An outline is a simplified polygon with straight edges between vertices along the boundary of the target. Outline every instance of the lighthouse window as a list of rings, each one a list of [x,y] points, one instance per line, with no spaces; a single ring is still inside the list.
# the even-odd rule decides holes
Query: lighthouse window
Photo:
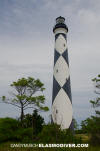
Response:
[[[65,43],[64,46],[65,48]]]
[[[58,72],[58,69],[55,71]]]
[[[58,110],[56,110],[56,115],[58,112]]]

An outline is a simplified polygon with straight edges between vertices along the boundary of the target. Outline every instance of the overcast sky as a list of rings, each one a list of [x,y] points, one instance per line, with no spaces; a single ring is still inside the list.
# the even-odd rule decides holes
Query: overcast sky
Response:
[[[40,79],[45,85],[46,89],[44,93],[46,97],[46,103],[51,109],[52,95],[53,68],[54,50],[54,35],[52,31],[53,27],[55,23],[55,18],[59,16],[65,17],[67,25],[69,29],[68,36],[68,46],[70,66],[71,82],[72,96],[74,116],[79,122],[94,113],[88,100],[94,99],[96,96],[93,91],[94,91],[93,84],[91,79],[97,76],[100,72],[100,0],[37,0],[0,0],[0,96],[6,95],[11,91],[10,86],[11,82],[17,80],[18,78],[31,76]],[[19,117],[18,109],[14,108],[11,106],[3,104],[0,104],[0,117],[6,117],[4,116],[14,117]],[[50,112],[44,116],[48,122]]]

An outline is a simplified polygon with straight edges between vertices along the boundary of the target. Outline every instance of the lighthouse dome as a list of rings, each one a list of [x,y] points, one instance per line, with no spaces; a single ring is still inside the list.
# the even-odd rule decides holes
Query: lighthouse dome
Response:
[[[53,29],[53,32],[55,32],[55,30],[59,28],[63,28],[67,30],[68,33],[68,28],[66,24],[65,23],[65,18],[60,16],[61,17],[57,17],[56,19],[56,23]]]

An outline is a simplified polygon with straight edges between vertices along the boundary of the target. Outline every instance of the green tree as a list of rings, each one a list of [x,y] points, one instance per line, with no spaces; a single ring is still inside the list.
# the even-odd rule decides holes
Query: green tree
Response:
[[[100,107],[100,97],[96,96],[98,97],[94,100],[90,100],[90,102],[92,105],[92,106],[95,110],[95,115],[90,117],[90,118],[85,119],[87,120],[82,121],[81,125],[82,127],[83,132],[88,133],[90,134],[91,138],[90,137],[90,142],[95,145],[95,144],[99,144],[100,142],[100,111],[95,109]],[[94,82],[95,88],[95,93],[98,95],[100,95],[100,75],[98,75],[98,77],[91,80]]]
[[[74,128],[74,130],[78,130],[79,126],[75,118],[73,118]]]
[[[94,82],[95,89],[95,93],[98,95],[100,95],[100,75],[98,75],[98,77],[91,80]],[[94,108],[99,107],[100,107],[100,97],[97,97],[96,100],[91,100],[90,102]],[[97,113],[96,111],[96,114],[100,114],[99,110]]]
[[[23,125],[24,123],[24,128],[29,128],[29,127],[33,128],[33,132],[36,136],[39,132],[41,132],[44,122],[43,116],[42,118],[40,115],[39,115],[37,110],[34,110],[33,114],[31,115],[32,114],[27,114],[24,116]]]
[[[44,106],[45,100],[45,99],[44,95],[36,95],[38,91],[39,92],[43,92],[45,90],[44,85],[39,79],[35,80],[34,78],[30,77],[26,78],[24,78],[18,79],[15,83],[15,81],[10,85],[13,89],[14,87],[15,92],[12,93],[12,97],[10,98],[5,97],[7,96],[2,96],[2,102],[5,103],[13,105],[19,108],[20,108],[21,113],[20,118],[22,123],[24,116],[24,111],[28,109],[29,108],[37,109],[39,111],[47,111],[49,110],[47,106]]]

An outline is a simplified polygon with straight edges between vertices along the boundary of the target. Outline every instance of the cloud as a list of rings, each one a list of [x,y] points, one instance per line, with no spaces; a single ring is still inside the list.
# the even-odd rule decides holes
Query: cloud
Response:
[[[93,92],[93,86],[91,80],[93,78],[99,73],[99,69],[100,59],[99,60],[100,53],[99,48],[100,50],[99,38],[100,40],[100,10],[99,8],[100,4],[100,0],[83,0],[85,1],[79,0],[38,0],[40,1],[32,0],[28,1],[28,0],[11,0],[7,1],[0,1],[0,74],[0,84],[1,82],[0,91],[0,95],[7,93],[9,89],[9,85],[12,81],[17,79],[21,77],[32,76],[38,77],[44,82],[46,86],[46,90],[45,94],[48,101],[49,106],[51,106],[52,98],[52,81],[54,53],[54,36],[52,30],[53,26],[55,22],[55,18],[61,15],[65,17],[69,29],[68,36],[68,46],[70,67],[71,77],[71,83],[73,98],[73,103],[75,110],[75,116],[79,119],[77,115],[81,115],[79,113],[82,113],[81,118],[85,118],[88,113],[89,108],[91,112],[91,108],[87,102],[90,98],[95,95],[90,93]],[[81,108],[79,112],[79,107]],[[87,105],[87,107],[83,105]]]

